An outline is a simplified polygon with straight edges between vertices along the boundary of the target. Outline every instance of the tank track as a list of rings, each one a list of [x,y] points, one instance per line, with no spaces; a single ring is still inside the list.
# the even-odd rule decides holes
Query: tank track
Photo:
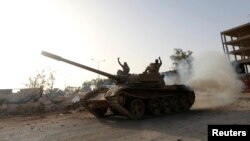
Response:
[[[91,113],[97,117],[101,117],[100,116],[94,109],[94,107],[90,106],[89,102],[89,98],[90,99],[94,97],[99,94],[100,91],[108,91],[108,89],[98,89],[87,93],[86,94],[83,99],[82,99],[79,101],[83,107],[84,107]],[[108,97],[110,98],[106,99],[109,105],[109,108],[111,108],[111,107],[116,110],[119,114],[120,115],[125,116],[123,117],[128,117],[130,119],[135,119],[135,117],[131,114],[123,107],[118,103],[117,97]]]
[[[112,98],[108,98],[107,100],[109,104],[109,106],[113,108],[122,116],[126,117],[130,119],[136,119],[130,112],[118,103],[117,97],[110,97]]]
[[[83,99],[80,100],[81,105],[83,106],[90,112],[97,117],[103,117],[105,113],[104,111],[99,112],[91,105],[93,104],[89,104],[91,100],[88,99],[90,99],[101,93],[107,92],[108,93],[114,93],[109,95],[105,94],[105,99],[107,100],[102,100],[102,102],[107,102],[107,108],[109,108],[114,110],[120,115],[118,116],[126,117],[129,119],[134,119],[132,120],[154,117],[168,114],[175,113],[184,112],[189,110],[193,104],[195,100],[195,96],[194,93],[183,93],[179,94],[173,93],[173,94],[157,96],[153,95],[150,97],[142,96],[138,96],[134,94],[127,92],[129,90],[134,90],[126,87],[120,87],[122,88],[117,88],[113,90],[112,89],[108,91],[108,89],[100,89],[92,91],[86,94]],[[174,105],[170,105],[170,107],[172,111],[167,113],[163,113],[161,110],[161,113],[156,115],[145,112],[146,114],[139,118],[133,115],[130,110],[128,105],[129,105],[131,99],[138,99],[142,100],[146,103],[145,105],[145,109],[149,108],[148,107],[147,103],[145,101],[156,98],[161,99],[167,98],[171,101],[179,96],[184,96],[184,95],[188,96],[190,99],[190,105],[187,109],[183,109],[180,111],[173,111],[173,108],[177,108],[175,107],[171,107]],[[119,98],[117,98],[121,95],[126,98],[127,103],[126,103],[122,105],[119,103]],[[94,105],[99,105],[101,104],[97,103],[99,101],[93,101]],[[152,91],[156,91],[155,89],[151,89]]]
[[[124,87],[115,91],[115,93],[119,93],[115,95],[110,97],[106,97],[106,99],[109,104],[109,106],[116,110],[122,116],[126,117],[130,119],[140,119],[153,117],[158,116],[164,115],[172,113],[184,112],[189,110],[193,104],[195,100],[195,96],[194,93],[182,94],[180,94],[176,95],[176,94],[164,96],[158,97],[138,97],[133,94],[125,92],[124,91],[128,88],[124,88]],[[171,98],[173,97],[186,95],[191,98],[190,101],[190,107],[187,109],[181,111],[175,112],[173,111],[169,113],[161,113],[157,115],[147,114],[142,117],[139,118],[134,116],[129,110],[119,103],[118,97],[121,93],[128,98],[128,97],[132,99],[141,99],[146,100],[152,98]],[[145,106],[146,108],[148,107],[146,106]],[[172,106],[171,108],[173,108]]]
[[[88,103],[90,103],[89,100],[90,99],[96,96],[101,92],[103,93],[104,91],[105,93],[109,90],[106,88],[100,88],[102,89],[97,89],[89,92],[85,94],[85,95],[82,99],[81,98],[79,102],[81,106],[85,107],[88,111],[97,117],[102,117],[102,113],[97,113],[99,112],[94,109],[97,107],[92,107],[94,106]],[[97,105],[96,103],[95,105]]]

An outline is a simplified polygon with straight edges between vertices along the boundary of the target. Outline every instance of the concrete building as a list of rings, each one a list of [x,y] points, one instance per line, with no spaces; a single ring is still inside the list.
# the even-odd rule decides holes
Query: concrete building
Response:
[[[250,89],[250,23],[246,23],[246,24],[241,25],[225,31],[221,32],[221,37],[223,48],[224,51],[227,57],[232,63],[232,64],[236,66],[236,70],[238,74],[239,73],[241,78],[245,84],[246,88],[246,89]]]

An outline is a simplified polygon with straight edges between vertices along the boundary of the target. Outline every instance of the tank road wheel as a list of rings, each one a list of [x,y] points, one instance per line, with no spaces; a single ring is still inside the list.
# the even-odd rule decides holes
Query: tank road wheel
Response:
[[[159,115],[161,111],[161,104],[159,99],[157,98],[153,98],[155,99],[150,99],[148,102],[148,109],[151,114],[155,115]]]
[[[180,102],[181,108],[185,111],[189,110],[190,106],[189,96],[188,95],[184,95],[180,97]]]
[[[93,113],[96,117],[104,117],[105,113],[107,112],[107,108],[95,108],[91,109]]]
[[[180,112],[181,108],[180,103],[178,97],[172,97],[171,100],[171,109],[176,112]]]
[[[131,114],[137,118],[140,118],[144,116],[145,110],[145,105],[143,101],[144,100],[138,99],[133,99],[130,104],[130,108]]]
[[[162,103],[162,108],[164,113],[170,113],[171,111],[171,104],[169,98],[163,98]]]

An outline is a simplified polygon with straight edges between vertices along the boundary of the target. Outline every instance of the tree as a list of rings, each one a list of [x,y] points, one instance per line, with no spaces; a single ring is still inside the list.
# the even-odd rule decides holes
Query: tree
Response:
[[[45,74],[45,70],[41,70],[43,71],[37,73],[36,75],[32,76],[31,75],[28,79],[28,83],[24,85],[29,88],[41,88],[41,87],[46,90],[47,89],[53,89],[54,84],[55,80],[55,78],[53,72],[49,72],[49,75],[47,75]]]
[[[193,52],[189,50],[187,51],[183,51],[183,50],[179,48],[175,48],[174,50],[174,54],[170,56],[170,58],[173,62],[173,66],[174,70],[177,70],[178,69],[178,65],[185,60],[185,64],[186,62],[188,66],[189,64],[189,68],[191,68],[191,62],[193,61],[192,54]]]
[[[68,93],[72,94],[70,93],[75,93],[79,91],[80,91],[80,87],[67,86],[64,91],[64,92]]]
[[[113,85],[115,82],[115,80],[111,79],[105,79],[95,78],[97,79],[93,79],[89,81],[85,81],[82,85],[82,89],[84,90],[85,89],[89,89],[90,87],[94,87],[96,89],[106,87],[108,85]]]
[[[47,86],[50,88],[48,89],[53,89],[55,80],[54,74],[51,72],[50,71],[49,76],[47,80]]]
[[[92,85],[91,81],[86,81],[82,84],[82,88],[80,88],[84,91],[91,91],[91,87]]]
[[[92,86],[96,89],[103,87],[104,87],[105,83],[104,85],[104,79],[98,78],[94,79],[92,79],[91,82]]]

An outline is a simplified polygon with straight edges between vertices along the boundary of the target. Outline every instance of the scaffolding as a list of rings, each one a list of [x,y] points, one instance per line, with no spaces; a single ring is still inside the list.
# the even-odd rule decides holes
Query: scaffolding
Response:
[[[223,47],[223,51],[224,51],[229,61],[231,61],[234,66],[235,64],[237,73],[239,73],[243,81],[245,82],[246,86],[250,88],[250,23],[247,23],[240,26],[221,32],[221,38]]]

